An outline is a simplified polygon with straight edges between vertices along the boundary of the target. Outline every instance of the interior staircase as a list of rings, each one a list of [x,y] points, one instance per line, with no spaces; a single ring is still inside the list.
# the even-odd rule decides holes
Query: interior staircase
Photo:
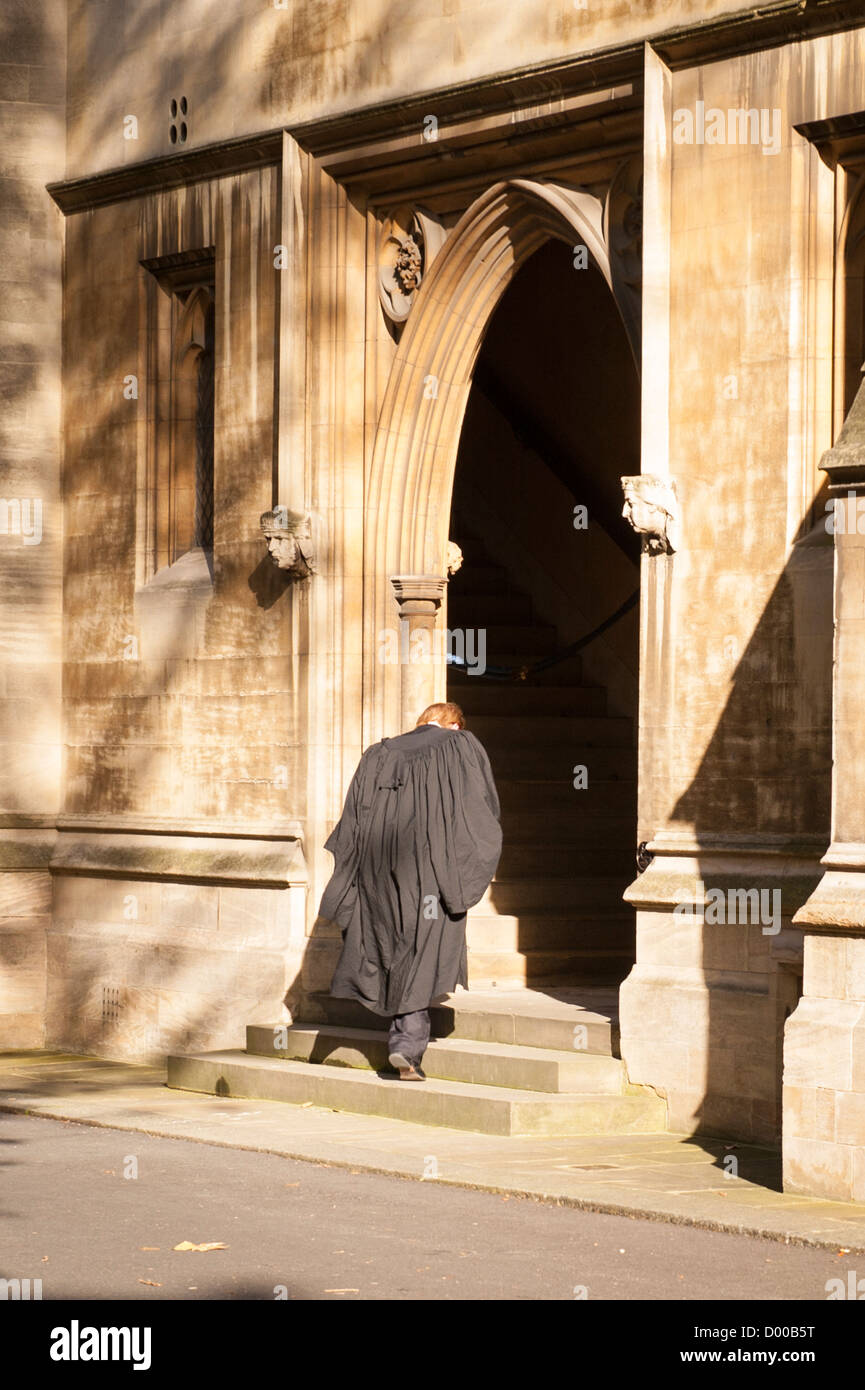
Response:
[[[309,995],[302,1019],[287,1025],[249,1026],[246,1050],[171,1057],[168,1062],[168,1086],[223,1095],[306,1104],[494,1135],[574,1135],[663,1131],[666,1105],[650,1088],[629,1085],[617,1048],[617,988],[634,960],[634,920],[621,895],[634,875],[636,775],[632,721],[607,713],[606,690],[583,682],[579,658],[571,658],[532,682],[506,683],[452,671],[448,689],[490,755],[501,802],[504,845],[498,872],[483,899],[468,915],[469,987],[432,1009],[433,1038],[423,1060],[426,1083],[401,1083],[387,1062],[387,1022],[351,1001]],[[555,629],[536,620],[530,598],[463,528],[457,531],[466,561],[449,585],[448,627],[485,628],[487,665],[521,665],[553,653],[559,643]],[[579,763],[588,767],[588,787],[575,789],[573,768]]]
[[[469,987],[566,984],[619,985],[635,960],[634,914],[621,897],[633,877],[636,830],[636,756],[632,720],[607,713],[607,690],[584,682],[578,655],[525,682],[501,681],[451,670],[447,695],[463,707],[468,725],[488,751],[501,803],[503,851],[493,884],[468,917]],[[466,559],[449,583],[448,630],[472,628],[485,630],[487,667],[521,666],[554,654],[559,644],[556,629],[536,620],[530,596],[516,585],[506,568],[491,562],[480,539],[457,528]],[[574,767],[586,766],[589,785],[575,789]]]

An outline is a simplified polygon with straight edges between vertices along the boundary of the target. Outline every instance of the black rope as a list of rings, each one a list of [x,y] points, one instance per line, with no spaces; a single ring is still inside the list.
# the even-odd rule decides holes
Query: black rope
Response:
[[[640,590],[636,589],[616,611],[589,633],[578,639],[550,657],[545,658],[530,665],[516,666],[487,666],[484,671],[476,673],[482,678],[503,680],[514,679],[523,681],[540,672],[571,658],[610,628],[639,603]],[[468,669],[467,661],[449,652],[446,657],[447,664],[454,666],[461,670]]]

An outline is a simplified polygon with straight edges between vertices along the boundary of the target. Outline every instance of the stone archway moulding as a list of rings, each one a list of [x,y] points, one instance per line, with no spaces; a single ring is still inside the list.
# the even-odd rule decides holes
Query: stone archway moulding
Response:
[[[443,698],[446,672],[442,659],[431,661],[422,680],[378,661],[381,634],[395,626],[398,611],[393,581],[412,580],[415,592],[426,576],[434,598],[445,574],[452,483],[462,423],[475,362],[492,312],[521,265],[549,238],[585,244],[613,293],[633,351],[639,364],[639,297],[622,294],[616,259],[609,251],[609,205],[587,190],[541,180],[513,179],[490,187],[464,212],[423,279],[393,361],[377,428],[366,497],[365,538],[366,688],[364,741],[370,742],[408,721],[407,689],[413,707],[425,692],[430,700]]]

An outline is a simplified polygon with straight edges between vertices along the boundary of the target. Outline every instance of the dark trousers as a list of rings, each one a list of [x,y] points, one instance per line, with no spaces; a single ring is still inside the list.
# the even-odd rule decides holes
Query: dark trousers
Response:
[[[389,1053],[399,1053],[414,1066],[419,1066],[430,1039],[430,1017],[428,1008],[394,1017],[391,1022],[389,1033]]]

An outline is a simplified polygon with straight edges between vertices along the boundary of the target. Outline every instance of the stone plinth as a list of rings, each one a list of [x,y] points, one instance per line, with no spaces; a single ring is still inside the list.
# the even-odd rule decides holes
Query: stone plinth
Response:
[[[835,507],[828,521],[835,543],[833,702],[832,842],[823,860],[824,876],[795,919],[805,930],[803,996],[785,1031],[784,1104],[784,1189],[849,1200],[865,1199],[865,724],[862,719],[862,691],[865,684],[865,387],[862,383],[833,448],[826,452],[820,466],[828,473]]]
[[[796,1006],[801,968],[801,933],[791,926],[791,918],[817,877],[817,860],[791,855],[702,848],[690,854],[654,845],[655,859],[624,896],[637,907],[637,963],[620,989],[621,1051],[631,1083],[653,1085],[667,1101],[669,1128],[682,1133],[695,1132],[776,1144],[781,1118],[781,1041],[785,1017]]]

